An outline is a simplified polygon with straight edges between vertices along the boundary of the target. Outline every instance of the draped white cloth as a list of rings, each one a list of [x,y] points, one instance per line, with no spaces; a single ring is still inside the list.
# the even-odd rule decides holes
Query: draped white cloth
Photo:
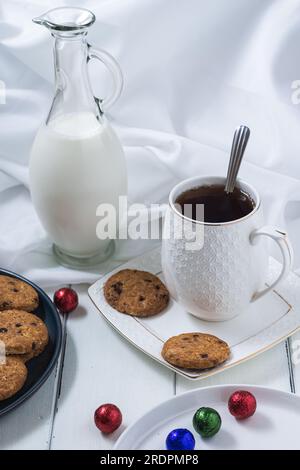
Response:
[[[258,189],[262,196],[267,222],[287,229],[294,246],[296,269],[300,267],[300,108],[296,86],[300,76],[300,0],[96,0],[2,0],[0,7],[0,78],[5,89],[5,105],[2,92],[0,110],[0,266],[23,274],[45,286],[90,281],[99,276],[99,268],[88,272],[71,270],[58,266],[52,256],[51,243],[44,232],[32,206],[28,189],[28,159],[34,135],[48,111],[53,93],[52,40],[47,30],[32,23],[31,19],[56,6],[70,5],[90,8],[98,18],[89,33],[89,42],[112,53],[121,65],[126,80],[123,95],[110,111],[109,116],[125,148],[129,175],[129,199],[135,202],[164,202],[172,186],[182,179],[198,174],[225,175],[233,132],[238,124],[247,124],[252,132],[240,175]],[[108,271],[114,262],[119,262],[154,246],[151,241],[137,242],[118,242],[114,258],[102,266],[101,272]],[[95,94],[101,96],[109,86],[109,78],[96,62],[90,69]]]

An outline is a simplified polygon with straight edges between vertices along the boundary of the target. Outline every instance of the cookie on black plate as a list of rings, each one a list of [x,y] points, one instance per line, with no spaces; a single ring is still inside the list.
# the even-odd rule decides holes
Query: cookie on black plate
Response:
[[[18,392],[23,386],[26,380],[27,376],[27,369],[22,360],[17,357],[11,357],[7,356],[4,363],[0,362],[0,401],[4,400],[12,396]]]
[[[29,354],[37,355],[44,349],[48,342],[48,331],[46,326],[40,318],[33,314],[19,310],[8,310],[0,312],[0,339],[5,345],[6,354]]]
[[[28,284],[24,282],[13,277],[8,276],[0,275],[0,310],[16,309],[30,312],[36,309],[39,303],[38,295],[34,288]]]

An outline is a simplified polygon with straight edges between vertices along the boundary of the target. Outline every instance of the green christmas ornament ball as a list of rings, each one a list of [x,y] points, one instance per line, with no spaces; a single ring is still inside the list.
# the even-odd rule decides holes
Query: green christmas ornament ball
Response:
[[[193,426],[196,432],[204,438],[211,437],[215,435],[220,429],[222,421],[220,415],[215,409],[207,407],[200,407],[195,413],[193,419]]]

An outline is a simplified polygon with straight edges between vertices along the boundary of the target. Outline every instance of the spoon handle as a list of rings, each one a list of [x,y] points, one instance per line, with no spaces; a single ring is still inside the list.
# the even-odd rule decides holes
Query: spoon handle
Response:
[[[239,126],[235,131],[232,145],[231,152],[226,181],[225,190],[226,193],[232,193],[234,189],[236,181],[237,176],[244,153],[250,136],[250,129],[246,126]]]

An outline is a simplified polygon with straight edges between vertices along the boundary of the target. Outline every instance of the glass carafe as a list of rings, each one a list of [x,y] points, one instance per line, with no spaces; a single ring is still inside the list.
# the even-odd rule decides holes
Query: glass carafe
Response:
[[[116,61],[106,52],[96,49],[86,42],[88,28],[96,21],[93,12],[80,8],[64,7],[53,9],[32,21],[48,28],[54,39],[55,95],[47,118],[38,131],[32,147],[30,159],[30,187],[33,204],[46,231],[54,242],[54,253],[60,262],[68,266],[80,267],[97,264],[105,259],[113,252],[113,241],[99,229],[99,207],[102,203],[111,205],[115,211],[108,211],[114,219],[108,221],[115,226],[118,219],[119,196],[127,195],[127,176],[124,152],[118,139],[103,113],[113,104],[120,94],[123,82],[120,69]],[[100,99],[93,96],[89,79],[87,63],[94,58],[98,59],[108,67],[114,80],[114,91],[108,98]]]

